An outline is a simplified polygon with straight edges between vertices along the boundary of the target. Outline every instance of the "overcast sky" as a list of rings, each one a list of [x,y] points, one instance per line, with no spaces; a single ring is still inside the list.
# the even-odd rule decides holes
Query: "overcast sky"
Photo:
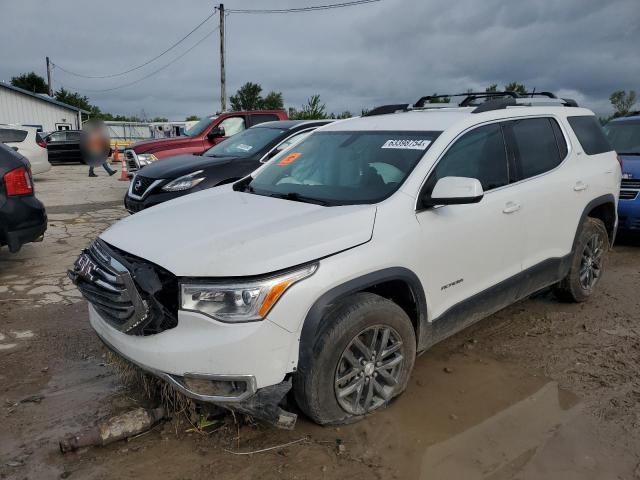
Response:
[[[379,104],[414,101],[424,94],[481,89],[492,83],[522,82],[529,88],[554,91],[577,100],[602,115],[610,113],[608,94],[617,89],[640,91],[640,0],[383,0],[377,3],[325,11],[279,15],[250,15],[232,14],[227,17],[227,93],[231,94],[246,81],[260,82],[264,91],[282,91],[286,106],[300,107],[310,95],[318,93],[330,112],[349,110],[356,113]],[[0,0],[0,81],[9,81],[14,75],[33,70],[45,77],[45,55],[63,68],[90,75],[117,73],[142,63],[166,49],[212,12],[214,3],[208,0],[110,0],[101,2],[77,0]],[[103,110],[116,114],[145,114],[179,120],[190,114],[206,115],[219,109],[218,34],[214,34],[163,71],[132,86],[104,93],[90,92],[133,82],[168,63],[218,26],[215,16],[179,47],[144,68],[124,76],[107,79],[83,79],[54,68],[54,88],[63,87],[80,91]],[[282,8],[334,3],[339,0],[227,0],[225,8]]]

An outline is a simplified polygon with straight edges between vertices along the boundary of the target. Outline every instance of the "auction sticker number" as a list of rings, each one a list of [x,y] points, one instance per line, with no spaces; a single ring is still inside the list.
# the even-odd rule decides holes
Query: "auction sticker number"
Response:
[[[420,150],[424,150],[428,147],[431,142],[428,140],[420,140],[398,139],[390,139],[383,144],[381,148],[386,149],[405,149]]]

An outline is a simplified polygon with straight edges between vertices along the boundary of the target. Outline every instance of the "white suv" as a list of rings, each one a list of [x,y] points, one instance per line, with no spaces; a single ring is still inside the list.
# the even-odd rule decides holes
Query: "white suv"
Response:
[[[48,152],[46,144],[40,136],[35,127],[31,127],[19,125],[0,125],[0,142],[5,144],[25,157],[29,162],[32,174],[37,175],[48,171],[52,168],[48,160]]]
[[[589,297],[602,275],[606,253],[614,238],[617,224],[616,207],[621,178],[620,165],[592,112],[549,94],[524,99],[513,94],[468,94],[460,104],[424,103],[381,107],[362,117],[328,124],[237,183],[181,197],[120,221],[100,236],[80,257],[70,275],[90,303],[90,323],[104,343],[127,360],[165,380],[190,397],[228,406],[291,428],[296,417],[278,406],[290,387],[301,410],[319,424],[336,424],[354,420],[384,406],[405,389],[417,353],[480,319],[550,285],[562,300],[582,301]]]

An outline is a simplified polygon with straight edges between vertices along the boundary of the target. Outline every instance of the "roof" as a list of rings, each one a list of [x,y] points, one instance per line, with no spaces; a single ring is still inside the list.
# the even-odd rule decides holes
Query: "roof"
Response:
[[[70,105],[64,103],[56,100],[50,97],[39,94],[34,93],[24,89],[2,82],[0,82],[0,86],[13,91],[53,104],[71,110],[78,112],[86,113],[90,113],[89,111]]]
[[[635,123],[640,122],[640,114],[636,115],[633,115],[625,117],[620,117],[612,119],[607,123]]]
[[[335,120],[329,119],[327,120],[291,120],[273,121],[261,123],[255,126],[257,127],[276,128],[285,130],[289,130],[303,125],[318,126],[327,124],[332,122]]]
[[[458,128],[465,128],[488,121],[520,117],[548,115],[564,116],[571,115],[579,116],[593,115],[592,111],[577,107],[547,106],[515,106],[503,109],[486,111],[479,113],[473,113],[475,106],[473,107],[452,107],[433,109],[420,109],[370,116],[359,117],[343,120],[323,127],[321,131],[444,131],[454,126]]]

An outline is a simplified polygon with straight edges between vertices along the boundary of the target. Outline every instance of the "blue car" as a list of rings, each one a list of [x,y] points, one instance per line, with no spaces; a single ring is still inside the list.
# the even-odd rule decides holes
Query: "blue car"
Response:
[[[619,230],[624,231],[640,232],[640,115],[614,119],[607,123],[604,128],[611,143],[621,159],[623,166],[623,173],[618,211],[619,219]]]

